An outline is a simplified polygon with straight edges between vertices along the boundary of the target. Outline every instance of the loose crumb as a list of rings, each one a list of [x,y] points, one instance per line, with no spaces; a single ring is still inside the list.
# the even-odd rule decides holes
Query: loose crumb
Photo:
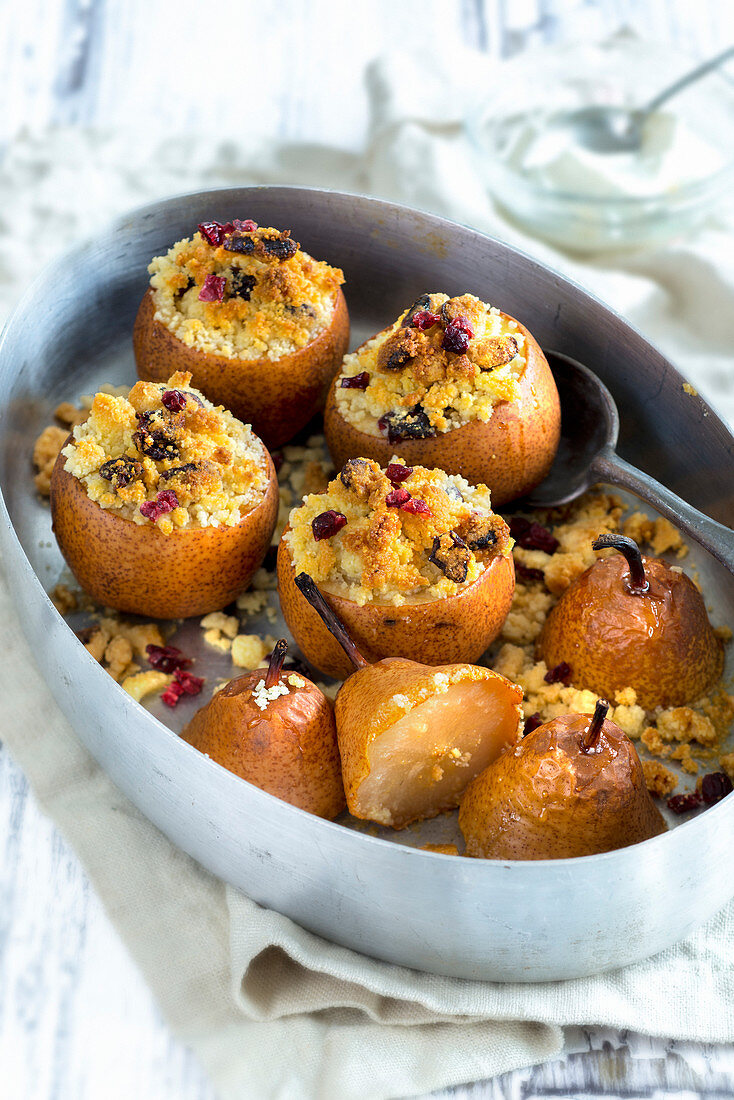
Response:
[[[686,381],[682,386],[683,391],[692,396],[698,396],[698,392],[690,383]]]
[[[241,634],[235,637],[231,644],[231,652],[233,664],[239,667],[251,670],[255,669],[273,649],[276,639],[268,635],[264,636]]]
[[[68,436],[68,432],[54,425],[50,425],[43,430],[36,440],[33,450],[33,462],[37,470],[34,479],[36,488],[41,496],[48,497],[50,493],[50,487],[51,475],[57,458]]]
[[[52,602],[61,615],[65,616],[77,610],[78,606],[78,601],[76,593],[69,589],[66,585],[59,583],[54,588],[50,594],[50,598]]]
[[[719,766],[727,775],[734,783],[734,751],[720,756],[719,759]]]
[[[122,688],[134,699],[139,703],[147,695],[162,691],[173,681],[173,677],[157,670],[148,670],[125,678],[121,684]]]
[[[642,765],[646,785],[651,794],[662,799],[667,797],[676,789],[678,782],[676,775],[657,760],[643,760]]]
[[[220,611],[206,614],[200,621],[201,627],[206,631],[212,629],[220,632],[230,639],[232,639],[237,635],[239,627],[238,619],[234,616],[229,616]]]

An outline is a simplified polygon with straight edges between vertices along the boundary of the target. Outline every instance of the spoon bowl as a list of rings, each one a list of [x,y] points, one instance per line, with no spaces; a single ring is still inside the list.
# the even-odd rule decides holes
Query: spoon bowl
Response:
[[[561,441],[549,476],[523,502],[530,508],[549,508],[569,503],[600,481],[625,488],[652,505],[657,511],[699,544],[734,573],[734,532],[696,509],[651,477],[623,460],[615,453],[619,431],[619,414],[613,397],[601,380],[586,366],[565,354],[546,350],[545,354],[554,375],[561,402]]]
[[[644,125],[648,117],[675,96],[692,84],[734,57],[734,47],[729,47],[720,53],[686,73],[660,92],[643,107],[635,109],[597,105],[593,105],[567,112],[557,117],[554,124],[556,129],[570,131],[576,145],[594,152],[606,154],[639,152],[642,145]]]

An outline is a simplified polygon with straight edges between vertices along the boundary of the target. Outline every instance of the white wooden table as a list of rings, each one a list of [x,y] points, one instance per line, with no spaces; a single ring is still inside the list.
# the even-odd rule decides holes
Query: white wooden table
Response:
[[[440,52],[448,42],[471,45],[499,58],[532,44],[579,36],[596,37],[625,25],[705,55],[734,40],[734,4],[721,0],[417,0],[345,3],[341,0],[284,0],[258,3],[136,0],[0,0],[0,60],[4,77],[0,143],[11,142],[21,129],[63,124],[174,130],[247,125],[248,114],[256,111],[276,138],[333,142],[357,150],[364,139],[367,109],[361,81],[367,62],[390,46]],[[154,1100],[211,1100],[213,1092],[192,1054],[171,1035],[75,857],[51,822],[40,813],[22,774],[0,746],[0,1096],[9,1100]],[[734,1093],[734,1048],[668,1043],[630,1034],[578,1029],[572,1035],[573,1054],[560,1061],[458,1090],[457,1096],[497,1100],[539,1097],[731,1097]],[[259,98],[249,82],[246,59],[253,49],[268,60],[268,84]],[[209,65],[211,42],[242,45],[243,64]]]

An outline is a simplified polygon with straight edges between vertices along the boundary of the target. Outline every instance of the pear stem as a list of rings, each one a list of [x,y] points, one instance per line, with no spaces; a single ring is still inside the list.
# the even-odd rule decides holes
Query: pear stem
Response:
[[[610,704],[605,700],[601,699],[597,701],[594,714],[592,717],[587,730],[581,740],[581,751],[585,753],[595,752],[598,739],[601,733],[604,721],[609,710]]]
[[[277,642],[270,656],[269,661],[268,670],[265,679],[265,686],[267,690],[275,685],[279,678],[288,648],[288,643],[285,638],[281,638]]]
[[[321,618],[327,628],[340,644],[356,670],[369,666],[369,662],[365,659],[348,633],[344,625],[324,598],[313,579],[308,573],[302,572],[295,576],[295,583],[308,602]]]
[[[645,595],[649,589],[649,583],[646,577],[641,553],[636,542],[630,538],[619,534],[605,534],[600,536],[593,542],[592,547],[595,550],[610,548],[617,550],[625,556],[630,570],[630,578],[626,588],[630,595]]]

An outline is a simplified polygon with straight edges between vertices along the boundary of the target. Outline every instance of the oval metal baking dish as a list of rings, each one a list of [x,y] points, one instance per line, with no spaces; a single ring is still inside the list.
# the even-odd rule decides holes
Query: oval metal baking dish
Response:
[[[76,639],[45,593],[49,517],[34,498],[29,458],[35,436],[48,420],[56,402],[88,389],[91,380],[133,381],[131,328],[146,283],[147,262],[202,221],[236,215],[291,229],[307,251],[345,269],[355,344],[380,328],[422,290],[471,291],[527,323],[542,345],[575,357],[599,374],[619,404],[622,422],[620,454],[723,523],[734,523],[734,448],[730,432],[701,399],[683,392],[681,375],[625,321],[571,282],[504,244],[441,218],[365,197],[297,188],[265,187],[223,190],[180,197],[138,210],[43,272],[10,319],[0,346],[0,483],[0,542],[27,636],[59,704],[82,740],[130,800],[173,841],[210,871],[329,940],[384,960],[427,971],[473,979],[530,981],[569,978],[617,967],[654,954],[687,934],[734,895],[734,877],[721,872],[729,860],[734,827],[734,795],[663,836],[611,853],[571,860],[503,863],[450,857],[384,841],[305,814],[249,785],[198,753],[116,686]],[[727,574],[713,562],[702,563],[722,613],[734,622],[734,597]]]

